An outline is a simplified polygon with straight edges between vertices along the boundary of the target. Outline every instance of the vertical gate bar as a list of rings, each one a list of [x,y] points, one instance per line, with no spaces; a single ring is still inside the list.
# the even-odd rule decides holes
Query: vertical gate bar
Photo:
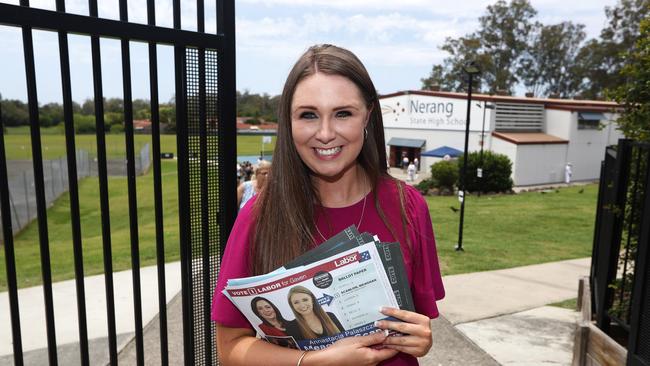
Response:
[[[205,27],[204,6],[204,0],[197,0],[197,31],[201,33],[205,33]]]
[[[633,234],[634,229],[633,224],[635,221],[637,196],[639,192],[638,188],[641,158],[641,148],[636,148],[637,156],[633,181],[633,189],[632,199],[630,207],[630,217],[628,222],[626,243],[625,248],[623,271],[622,280],[619,298],[620,304],[624,303],[626,280],[631,241],[631,237]],[[627,319],[629,325],[629,313],[627,313],[627,318],[622,317],[625,314],[619,314],[619,318],[624,321]]]
[[[71,89],[68,38],[65,32],[60,31],[58,34],[62,88],[66,145],[68,182],[70,203],[70,214],[72,230],[73,251],[75,270],[75,278],[78,321],[80,356],[81,365],[89,365],[89,357],[85,293],[84,281],[83,258],[80,218],[80,208],[78,191],[75,138]],[[58,12],[65,12],[65,5],[64,0],[56,0],[56,7]],[[59,169],[64,168],[60,165]]]
[[[224,36],[224,47],[218,54],[217,61],[218,65],[218,100],[219,110],[218,139],[218,149],[220,153],[218,158],[220,194],[219,205],[219,226],[221,242],[219,246],[219,258],[223,257],[226,240],[233,226],[237,214],[236,185],[235,179],[230,179],[229,175],[236,170],[236,155],[237,151],[236,138],[236,80],[235,73],[236,69],[235,26],[235,0],[217,0],[217,33]]]
[[[595,275],[595,267],[597,262],[598,256],[598,247],[601,223],[602,219],[603,202],[603,198],[605,190],[605,161],[603,160],[600,165],[600,171],[596,211],[593,240],[592,247],[592,258],[590,268],[590,279]],[[590,283],[592,289],[593,289],[594,283]]]
[[[129,209],[131,252],[133,291],[134,321],[136,346],[136,357],[138,365],[144,365],[143,327],[142,320],[141,286],[139,252],[139,243],[136,188],[135,156],[133,124],[133,111],[131,85],[130,58],[130,45],[128,39],[121,39],[124,104],[125,136],[127,163],[127,178]],[[120,0],[120,14],[126,15],[126,0]],[[122,19],[124,22],[128,19]]]
[[[116,317],[115,312],[111,238],[107,164],[104,124],[103,92],[99,36],[92,35],[91,42],[93,76],[97,150],[97,166],[99,185],[99,192],[102,228],[102,242],[106,300],[108,337],[109,343],[109,357],[111,365],[117,365]],[[90,0],[90,15],[97,18],[97,0]]]
[[[191,236],[190,228],[189,189],[188,132],[186,106],[186,63],[185,46],[175,46],[175,88],[177,141],[178,167],[178,190],[181,263],[182,281],[183,334],[184,356],[184,362],[186,366],[194,365],[194,350],[192,308],[191,304],[192,290],[192,282],[190,246]],[[174,0],[174,23],[180,25],[180,0]]]
[[[201,224],[202,236],[201,251],[202,277],[201,290],[203,303],[201,304],[203,315],[203,329],[205,353],[205,364],[212,365],[212,338],[210,310],[211,310],[210,281],[210,254],[209,250],[210,244],[210,226],[208,194],[208,146],[207,129],[206,106],[206,78],[205,55],[205,49],[198,49],[199,78],[199,128],[200,154],[201,158],[200,163],[201,210]],[[198,26],[201,32],[202,25]]]
[[[640,329],[644,311],[647,311],[648,304],[642,304],[643,299],[649,295],[643,293],[650,278],[647,277],[648,270],[647,269],[650,264],[650,195],[646,192],[641,216],[639,224],[640,232],[636,255],[635,270],[631,303],[633,309],[630,324],[630,332],[627,347],[627,365],[641,364],[641,361],[636,359],[642,346],[640,338]],[[645,184],[646,188],[650,186],[650,163],[647,159],[650,159],[650,148],[645,144],[646,157],[647,167],[646,165]],[[645,322],[650,321],[645,318]]]
[[[168,344],[166,302],[166,290],[164,238],[161,167],[160,134],[159,101],[158,92],[157,47],[155,43],[149,42],[149,49],[150,92],[151,108],[152,132],[154,188],[157,264],[158,286],[159,317],[160,337],[161,364],[165,366],[169,364],[168,357]],[[155,26],[155,0],[147,0],[148,24]]]
[[[623,214],[626,204],[626,199],[627,187],[629,179],[630,157],[632,151],[631,140],[621,139],[619,143],[616,156],[613,188],[611,189],[612,203],[618,214],[611,214],[613,222],[603,243],[605,250],[600,254],[604,257],[602,263],[607,265],[599,279],[601,289],[598,302],[603,306],[597,314],[597,326],[606,333],[609,328],[610,318],[608,314],[613,300],[613,289],[609,286],[615,279],[618,261],[623,223]]]
[[[35,69],[32,33],[31,27],[25,26],[22,30],[28,98],[34,178],[39,235],[41,267],[43,286],[48,348],[48,359],[50,366],[58,365],[53,301],[51,271],[47,217],[47,208],[45,196],[45,191],[41,145],[39,116]],[[29,1],[21,0],[21,6],[29,6]]]
[[[8,179],[0,179],[0,211],[2,214],[2,222],[8,291],[10,309],[12,332],[12,342],[14,358],[14,364],[17,366],[22,366],[24,362],[23,360],[22,341],[18,296],[15,259],[12,224],[11,217],[11,209],[9,195]],[[1,104],[0,105],[0,172],[6,177],[8,176],[7,171],[6,157],[4,139]]]
[[[191,240],[189,198],[189,171],[188,148],[188,133],[186,103],[187,96],[186,81],[187,68],[186,61],[186,48],[177,44],[174,48],[175,66],[176,126],[177,133],[178,177],[180,244],[182,289],[183,330],[184,364],[188,366],[194,365],[194,351],[192,303]],[[181,9],[180,0],[173,0],[173,28],[181,30]]]

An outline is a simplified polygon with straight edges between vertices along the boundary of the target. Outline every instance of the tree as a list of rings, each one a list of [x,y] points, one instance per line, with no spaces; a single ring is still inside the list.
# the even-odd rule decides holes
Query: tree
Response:
[[[584,79],[581,88],[581,94],[585,97],[593,99],[604,99],[606,89],[614,89],[620,86],[623,82],[619,76],[625,64],[624,54],[631,50],[639,37],[639,25],[641,20],[650,16],[650,0],[622,0],[614,7],[606,7],[605,12],[608,19],[608,25],[601,32],[599,40],[595,39],[590,40],[580,51],[576,58],[576,63],[583,73]]]
[[[29,114],[27,104],[22,102],[19,100],[2,100],[2,115],[1,117],[3,126],[11,127],[23,125],[29,125]]]
[[[531,20],[537,13],[528,0],[512,0],[509,5],[503,0],[499,0],[498,2],[487,7],[487,14],[479,18],[480,28],[477,35],[481,42],[483,52],[490,57],[493,68],[483,70],[484,77],[491,91],[505,90],[511,93],[518,81],[516,70],[520,56],[526,51],[530,33],[533,27]]]
[[[39,108],[39,120],[42,127],[48,127],[57,125],[63,121],[63,105],[56,103],[48,103]]]
[[[640,21],[640,29],[639,36],[634,48],[629,52],[625,56],[627,63],[621,70],[621,76],[625,83],[617,88],[611,93],[613,98],[619,103],[624,105],[624,110],[617,121],[619,127],[627,138],[643,141],[650,141],[650,17]]]
[[[478,31],[458,38],[447,38],[441,49],[450,55],[443,60],[442,65],[434,65],[429,78],[422,79],[423,88],[429,88],[433,85],[439,84],[443,90],[464,91],[465,87],[462,65],[471,60],[475,62],[482,72],[476,79],[476,90],[494,92],[501,90],[511,92],[518,81],[517,72],[519,60],[527,48],[528,41],[533,25],[530,20],[536,15],[536,11],[527,0],[512,0],[509,4],[502,0],[487,7],[486,14],[479,18],[480,27]]]
[[[579,90],[583,73],[576,67],[575,60],[580,49],[581,44],[586,36],[584,30],[584,25],[570,22],[563,22],[558,24],[548,26],[536,23],[531,42],[520,62],[518,73],[527,90],[535,95],[556,95],[563,98],[573,97]]]

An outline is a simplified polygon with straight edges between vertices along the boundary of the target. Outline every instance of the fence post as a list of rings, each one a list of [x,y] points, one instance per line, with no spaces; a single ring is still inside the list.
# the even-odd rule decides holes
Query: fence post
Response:
[[[11,196],[11,192],[9,195],[10,204],[15,217],[18,229],[18,230],[15,231],[21,230],[22,226],[20,222],[18,213],[16,209],[12,195]]]
[[[29,221],[31,217],[29,203],[28,187],[27,182],[26,172],[24,170],[23,173],[23,183],[24,189],[25,201],[27,216],[27,220]]]

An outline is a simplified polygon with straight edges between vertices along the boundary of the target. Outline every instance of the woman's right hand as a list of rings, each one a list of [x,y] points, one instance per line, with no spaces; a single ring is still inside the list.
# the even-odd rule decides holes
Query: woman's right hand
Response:
[[[381,331],[370,335],[344,338],[336,342],[331,346],[323,350],[309,352],[305,357],[301,365],[307,366],[318,365],[365,366],[375,365],[382,361],[390,358],[396,355],[398,351],[386,348],[371,348],[371,346],[381,344],[386,338],[385,332]]]

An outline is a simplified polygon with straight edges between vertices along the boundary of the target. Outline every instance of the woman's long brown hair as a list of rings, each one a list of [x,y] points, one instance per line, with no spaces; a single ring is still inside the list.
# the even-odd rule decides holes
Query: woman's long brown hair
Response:
[[[312,234],[315,230],[314,215],[314,203],[320,200],[310,177],[310,171],[302,161],[293,142],[291,123],[291,105],[296,87],[300,81],[316,73],[342,76],[352,81],[358,88],[368,107],[370,114],[367,126],[367,136],[357,160],[367,176],[373,191],[375,204],[381,218],[387,226],[395,240],[399,239],[382,210],[376,196],[376,188],[381,178],[392,179],[398,187],[402,219],[401,226],[406,239],[406,227],[403,189],[402,184],[388,175],[382,115],[377,92],[365,68],[358,58],[348,50],[330,45],[318,45],[312,47],[300,57],[288,75],[280,101],[278,114],[279,120],[276,145],[273,156],[273,166],[267,180],[267,187],[260,194],[254,207],[256,220],[255,231],[251,236],[250,270],[253,275],[268,273],[313,247],[314,239]]]

